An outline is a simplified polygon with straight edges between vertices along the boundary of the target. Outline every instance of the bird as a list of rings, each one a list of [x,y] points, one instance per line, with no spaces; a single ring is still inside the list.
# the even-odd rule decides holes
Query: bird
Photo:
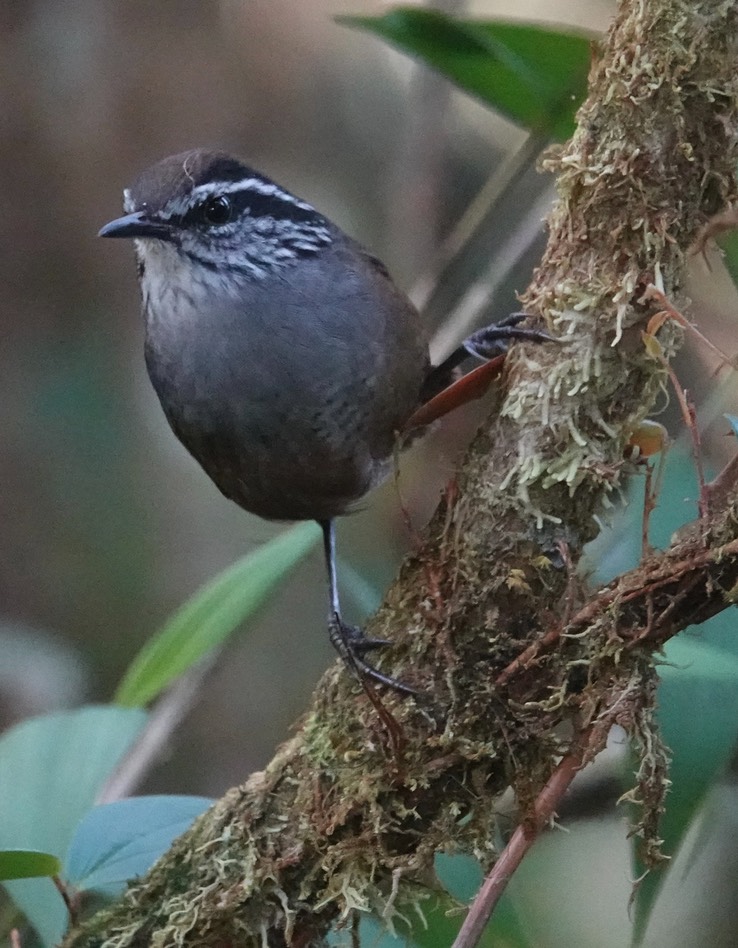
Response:
[[[329,638],[347,667],[364,684],[367,679],[405,694],[417,694],[414,688],[380,671],[365,655],[391,643],[369,637],[342,618],[337,582],[335,521],[389,475],[398,438],[429,423],[465,360],[473,356],[495,368],[514,339],[541,342],[552,339],[547,333],[519,325],[527,314],[516,314],[472,334],[438,367],[430,363],[426,328],[417,309],[394,283],[385,265],[313,206],[230,153],[200,148],[169,156],[143,171],[123,193],[123,213],[98,231],[102,237],[133,239],[145,330],[144,354],[148,373],[171,429],[224,495],[245,510],[268,520],[287,521],[315,520],[321,527],[328,582]]]

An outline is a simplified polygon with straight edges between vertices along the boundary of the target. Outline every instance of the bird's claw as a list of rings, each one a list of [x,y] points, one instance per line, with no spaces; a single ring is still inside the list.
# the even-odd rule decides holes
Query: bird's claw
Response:
[[[478,358],[488,360],[505,353],[510,342],[517,340],[535,342],[555,342],[560,341],[543,331],[534,329],[519,328],[519,324],[530,315],[520,312],[511,314],[499,322],[479,329],[464,340],[462,346],[470,354]]]
[[[358,679],[367,678],[405,695],[418,695],[416,690],[394,678],[383,673],[365,660],[364,655],[368,652],[389,646],[391,642],[383,639],[367,638],[360,628],[345,623],[337,612],[332,612],[329,618],[329,633],[331,642],[346,665]]]

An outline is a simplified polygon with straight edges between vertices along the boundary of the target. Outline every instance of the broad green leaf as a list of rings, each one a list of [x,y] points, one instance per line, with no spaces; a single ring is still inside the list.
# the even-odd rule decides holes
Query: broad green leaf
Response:
[[[690,946],[697,948],[730,948],[736,944],[735,881],[738,868],[738,804],[733,773],[718,781],[711,789],[674,861],[653,912],[643,944],[649,948],[680,948]]]
[[[401,6],[380,17],[344,16],[337,18],[340,23],[370,31],[440,71],[459,86],[519,124],[539,134],[563,140],[573,132],[575,111],[584,97],[594,35],[553,26],[453,18],[438,11]]]
[[[127,880],[143,875],[169,847],[174,839],[188,829],[196,817],[212,805],[213,801],[205,797],[161,795],[131,798],[95,807],[84,816],[75,833],[64,862],[64,879],[81,891],[94,890],[113,896],[119,894],[124,888]]]
[[[315,523],[304,523],[287,530],[239,561],[196,593],[141,650],[129,668],[115,695],[114,701],[125,706],[139,706],[148,703],[175,679],[227,639],[241,624],[252,617],[265,601],[279,586],[289,572],[313,547],[320,534]]]
[[[0,736],[0,848],[36,849],[60,858],[65,854],[79,820],[92,805],[99,790],[144,725],[147,715],[141,710],[99,706],[89,706],[77,710],[46,715],[22,722]],[[46,946],[57,943],[67,924],[66,908],[50,879],[25,879],[4,883],[13,900],[26,915]]]
[[[38,850],[8,849],[0,851],[0,880],[4,881],[16,879],[25,879],[37,877],[59,876],[61,869],[61,863],[58,857]]]

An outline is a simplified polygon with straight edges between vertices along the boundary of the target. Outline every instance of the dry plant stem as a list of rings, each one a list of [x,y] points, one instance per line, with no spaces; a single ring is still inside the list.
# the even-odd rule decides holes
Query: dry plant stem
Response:
[[[624,604],[616,600],[595,626],[582,626],[500,688],[494,682],[518,655],[559,624],[562,611],[583,616],[585,593],[571,588],[571,572],[561,548],[575,567],[583,544],[597,533],[595,515],[624,476],[623,449],[629,434],[648,412],[665,380],[664,368],[644,347],[641,333],[653,311],[642,294],[654,282],[678,300],[685,253],[707,218],[735,199],[737,5],[719,0],[624,0],[592,74],[590,96],[580,111],[578,131],[569,145],[550,154],[546,164],[558,174],[559,202],[551,217],[549,246],[523,304],[568,341],[564,346],[516,347],[509,357],[503,398],[468,452],[454,492],[448,494],[429,527],[426,543],[408,558],[366,634],[397,643],[382,656],[383,670],[421,691],[419,700],[381,696],[405,736],[402,757],[393,755],[374,709],[341,668],[328,671],[296,732],[264,770],[220,799],[118,903],[70,933],[64,948],[321,946],[331,924],[349,922],[356,911],[373,911],[389,924],[421,908],[434,882],[434,857],[439,850],[476,852],[488,870],[495,860],[493,823],[498,795],[512,782],[527,814],[561,759],[574,752],[581,734],[616,707],[619,722],[647,740],[653,687],[643,687],[649,649],[688,618],[725,606],[726,573],[708,587],[696,580],[678,587],[678,607],[667,613],[653,572],[648,637],[627,631],[638,591]],[[701,531],[701,553],[736,541],[732,509]],[[670,322],[658,332],[661,349],[669,356],[681,331]],[[649,816],[658,811],[659,789],[647,788]],[[564,721],[575,729],[571,742],[562,738]],[[657,773],[659,762],[650,761],[643,773]]]
[[[462,217],[438,249],[432,267],[418,279],[409,296],[421,311],[433,313],[435,297],[439,288],[446,284],[456,262],[463,254],[481,227],[489,225],[501,196],[506,190],[514,186],[535,161],[545,144],[545,140],[535,133],[531,133],[517,150],[512,153],[493,173],[473,200]],[[458,343],[458,339],[468,335],[469,329],[467,316],[458,317],[456,311],[451,315],[449,327],[449,313],[445,314],[443,324],[430,344],[433,359],[439,359],[450,353]],[[458,299],[466,296],[468,287],[458,287]],[[452,330],[457,330],[454,336],[448,335]]]

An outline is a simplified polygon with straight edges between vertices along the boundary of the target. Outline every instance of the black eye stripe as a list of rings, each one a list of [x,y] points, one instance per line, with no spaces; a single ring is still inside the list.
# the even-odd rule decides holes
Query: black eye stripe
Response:
[[[232,220],[246,213],[255,220],[266,219],[286,220],[298,225],[325,227],[327,223],[324,217],[314,210],[302,207],[290,200],[273,194],[264,194],[248,188],[238,191],[230,191],[223,195],[230,201],[233,209]],[[219,195],[213,194],[189,209],[185,214],[172,219],[183,226],[204,224],[202,208]]]
[[[301,207],[293,202],[275,195],[264,194],[247,189],[231,194],[236,210],[240,214],[246,212],[254,219],[267,218],[272,217],[277,219],[288,220],[297,224],[324,225],[324,218],[312,209]]]

